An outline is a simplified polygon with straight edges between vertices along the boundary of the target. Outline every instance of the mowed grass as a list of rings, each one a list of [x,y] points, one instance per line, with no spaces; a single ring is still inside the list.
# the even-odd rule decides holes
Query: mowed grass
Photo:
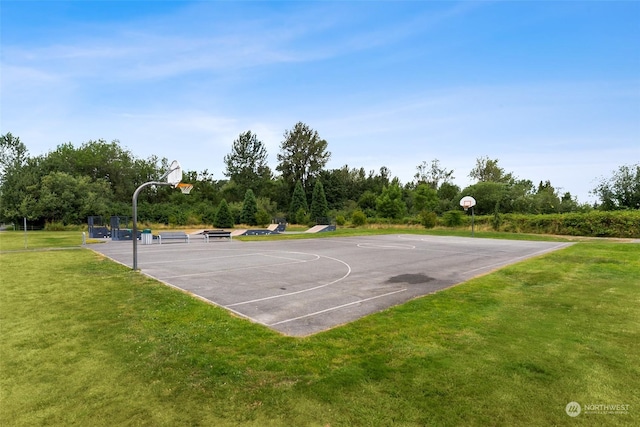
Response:
[[[27,231],[27,234],[23,231],[0,231],[0,251],[15,251],[41,249],[80,247],[83,241],[82,231],[63,231],[57,232],[35,231]],[[86,238],[87,243],[100,243],[102,239],[92,239]]]
[[[640,279],[640,245],[627,243],[579,243],[568,248],[515,265],[326,332],[302,339],[285,337],[159,283],[87,250],[37,251],[0,254],[1,281],[0,288],[0,425],[15,426],[52,425],[246,426],[300,426],[545,425],[640,425]],[[630,405],[627,414],[582,414],[575,418],[568,417],[564,407],[570,402]]]

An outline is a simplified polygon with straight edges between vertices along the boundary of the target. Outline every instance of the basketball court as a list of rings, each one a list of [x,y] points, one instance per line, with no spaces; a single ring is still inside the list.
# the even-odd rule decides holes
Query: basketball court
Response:
[[[138,267],[143,273],[260,324],[290,336],[307,336],[357,319],[366,315],[451,286],[506,265],[568,246],[570,243],[519,241],[414,235],[384,235],[378,236],[247,242],[212,239],[207,243],[199,236],[193,236],[190,243],[138,245]],[[91,249],[128,266],[132,266],[132,242],[109,241],[103,244],[92,245]]]

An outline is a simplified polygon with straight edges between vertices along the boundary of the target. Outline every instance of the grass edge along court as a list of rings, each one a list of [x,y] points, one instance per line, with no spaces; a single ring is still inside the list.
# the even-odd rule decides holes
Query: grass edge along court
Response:
[[[302,339],[285,337],[170,288],[87,250],[73,250],[0,253],[2,279],[0,287],[0,424],[13,426],[52,425],[253,425],[257,426],[462,425],[636,425],[640,423],[640,398],[636,392],[640,379],[640,326],[640,245],[628,243],[594,243],[587,242],[517,264],[440,292],[417,299],[326,332]],[[573,401],[588,409],[620,404],[628,410],[611,413],[584,413],[570,418],[564,408]]]

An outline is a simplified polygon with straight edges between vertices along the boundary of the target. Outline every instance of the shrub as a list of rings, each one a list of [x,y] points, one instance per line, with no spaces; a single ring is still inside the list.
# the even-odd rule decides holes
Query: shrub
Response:
[[[45,225],[44,230],[47,231],[64,231],[66,227],[65,226],[62,222],[57,222],[51,221],[53,222],[47,222]]]
[[[451,210],[446,212],[445,212],[443,216],[443,220],[444,224],[448,227],[457,227],[463,224],[464,220],[463,213],[458,210]]]
[[[336,218],[336,224],[339,226],[344,226],[346,222],[346,220],[344,216],[342,215],[338,215]]]
[[[53,222],[47,222],[45,225],[44,230],[47,231],[79,231],[83,229],[83,225],[66,225],[61,222],[51,221]]]
[[[366,216],[362,211],[358,210],[357,210],[353,212],[351,221],[354,226],[362,226],[367,223],[366,222]]]
[[[295,216],[295,223],[298,224],[309,224],[310,222],[310,216],[306,211],[304,208],[299,208],[296,213]]]
[[[426,211],[422,211],[420,215],[421,224],[426,228],[429,229],[434,228],[436,225],[437,220],[437,216],[434,212]]]
[[[579,236],[602,237],[635,238],[640,237],[640,211],[630,211],[611,211],[607,212],[593,211],[581,213],[547,214],[530,215],[522,214],[500,214],[499,218],[501,231],[523,233],[555,234]],[[487,215],[485,216],[476,216],[476,224],[488,224],[494,227],[496,221],[495,216]]]
[[[259,209],[256,214],[255,217],[257,224],[261,226],[262,227],[266,227],[271,221],[271,217],[268,212],[262,209]]]

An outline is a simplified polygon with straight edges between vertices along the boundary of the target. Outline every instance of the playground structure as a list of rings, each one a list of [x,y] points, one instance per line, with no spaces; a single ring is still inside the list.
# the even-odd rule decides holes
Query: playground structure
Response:
[[[95,239],[110,239],[114,241],[129,241],[133,240],[132,218],[125,216],[111,216],[107,222],[102,216],[89,216],[87,221],[88,225],[88,237]],[[280,234],[286,231],[287,224],[284,219],[276,218],[267,228],[261,229],[237,229],[232,231],[233,236],[250,236]],[[331,231],[337,230],[335,224],[319,224],[305,231],[305,233],[313,233]],[[137,240],[142,240],[142,232],[137,229]],[[198,234],[204,234],[204,232],[199,232]]]
[[[107,223],[102,216],[89,216],[87,221],[88,225],[88,237],[95,239],[106,239],[110,238],[114,241],[122,241],[133,240],[132,218],[125,216],[111,216]],[[265,229],[236,230],[233,235],[263,235],[283,233],[286,229],[286,223],[282,222],[275,222]],[[137,229],[137,239],[141,240],[142,236],[142,232]]]
[[[129,240],[133,240],[132,221],[130,217],[124,216],[111,216],[108,224],[108,227],[102,216],[88,216],[88,232],[89,238],[110,238],[114,241]],[[141,239],[141,232],[137,232],[137,238]]]

